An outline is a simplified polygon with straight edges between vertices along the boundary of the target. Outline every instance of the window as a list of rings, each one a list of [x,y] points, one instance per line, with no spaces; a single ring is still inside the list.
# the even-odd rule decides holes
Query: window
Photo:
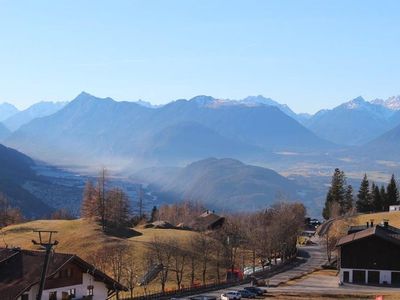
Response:
[[[91,285],[87,287],[87,295],[92,296],[93,294],[93,286]]]
[[[69,295],[73,297],[75,297],[76,293],[76,289],[74,287],[73,289],[69,289],[68,294]]]
[[[49,294],[49,300],[57,300],[57,292],[55,291],[51,292]]]

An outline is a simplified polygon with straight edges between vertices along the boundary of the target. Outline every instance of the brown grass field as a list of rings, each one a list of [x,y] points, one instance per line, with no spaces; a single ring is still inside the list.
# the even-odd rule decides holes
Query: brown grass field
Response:
[[[389,220],[389,224],[395,227],[400,228],[400,211],[395,211],[397,212],[384,212],[378,213],[364,214],[356,216],[352,218],[351,219],[351,223],[355,225],[364,225],[372,219],[374,220],[374,224],[378,224],[382,222],[385,219]]]
[[[2,235],[1,246],[18,247],[25,249],[38,250],[37,246],[33,246],[32,239],[38,239],[38,235],[32,231],[40,229],[43,230],[54,230],[59,232],[54,237],[59,243],[55,248],[55,252],[76,254],[82,258],[90,261],[94,253],[102,248],[115,245],[121,245],[129,247],[134,254],[139,278],[145,273],[146,266],[144,256],[149,242],[153,241],[155,237],[180,242],[184,245],[187,242],[198,233],[192,231],[169,229],[156,229],[150,228],[146,229],[139,227],[134,228],[134,236],[126,238],[122,238],[109,235],[103,233],[99,225],[83,219],[75,220],[39,220],[6,227],[1,230]],[[148,290],[156,292],[161,288],[157,279],[148,286]],[[168,289],[176,288],[176,284],[174,280],[174,275],[171,271],[167,285]],[[189,281],[188,271],[186,278],[183,283],[187,285]],[[209,282],[215,281],[211,274],[208,278]],[[143,293],[143,288],[137,288],[137,293]],[[200,274],[196,274],[197,279],[200,280]]]

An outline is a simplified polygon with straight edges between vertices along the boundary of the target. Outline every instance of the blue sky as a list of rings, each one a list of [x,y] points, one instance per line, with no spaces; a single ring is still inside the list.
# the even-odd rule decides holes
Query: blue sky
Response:
[[[153,103],[163,103],[180,98],[190,98],[201,93],[215,97],[236,99],[251,95],[261,94],[287,104],[297,112],[314,112],[322,108],[328,108],[361,95],[368,100],[400,94],[400,1],[336,0],[300,1],[203,0],[83,1],[39,1],[0,0],[0,102],[8,101],[22,108],[41,100],[70,100],[83,90],[98,96],[110,96],[118,100],[147,100]]]

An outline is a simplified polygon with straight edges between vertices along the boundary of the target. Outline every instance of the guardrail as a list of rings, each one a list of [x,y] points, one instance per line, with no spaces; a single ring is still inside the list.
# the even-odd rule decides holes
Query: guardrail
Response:
[[[154,293],[146,295],[136,296],[132,298],[121,298],[124,300],[148,300],[155,299],[164,300],[174,298],[185,297],[201,293],[206,293],[208,292],[231,287],[238,285],[251,283],[253,277],[263,278],[267,279],[269,277],[278,273],[288,265],[296,260],[296,256],[294,256],[277,265],[272,265],[269,269],[263,270],[253,273],[243,280],[215,283],[202,285],[194,287],[183,288],[164,292]]]

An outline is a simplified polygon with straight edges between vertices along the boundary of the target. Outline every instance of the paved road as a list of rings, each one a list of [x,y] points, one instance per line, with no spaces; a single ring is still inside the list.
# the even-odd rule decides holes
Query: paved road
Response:
[[[269,286],[278,286],[292,279],[298,278],[304,275],[312,272],[321,267],[326,261],[325,257],[326,257],[324,249],[319,243],[319,239],[313,237],[313,241],[319,244],[312,246],[304,246],[299,248],[299,254],[298,261],[302,263],[289,265],[283,269],[280,273],[276,274],[269,278],[265,278],[269,281]],[[240,285],[236,286],[226,289],[218,290],[213,292],[201,293],[207,295],[219,297],[223,293],[229,290],[239,290],[248,285]]]
[[[328,276],[321,273],[314,273],[290,284],[268,289],[268,294],[281,294],[279,295],[295,294],[299,296],[304,296],[305,300],[307,298],[307,294],[341,295],[355,295],[353,294],[362,295],[364,294],[369,295],[393,294],[399,295],[400,288],[371,286],[347,284],[338,287],[338,276]]]

